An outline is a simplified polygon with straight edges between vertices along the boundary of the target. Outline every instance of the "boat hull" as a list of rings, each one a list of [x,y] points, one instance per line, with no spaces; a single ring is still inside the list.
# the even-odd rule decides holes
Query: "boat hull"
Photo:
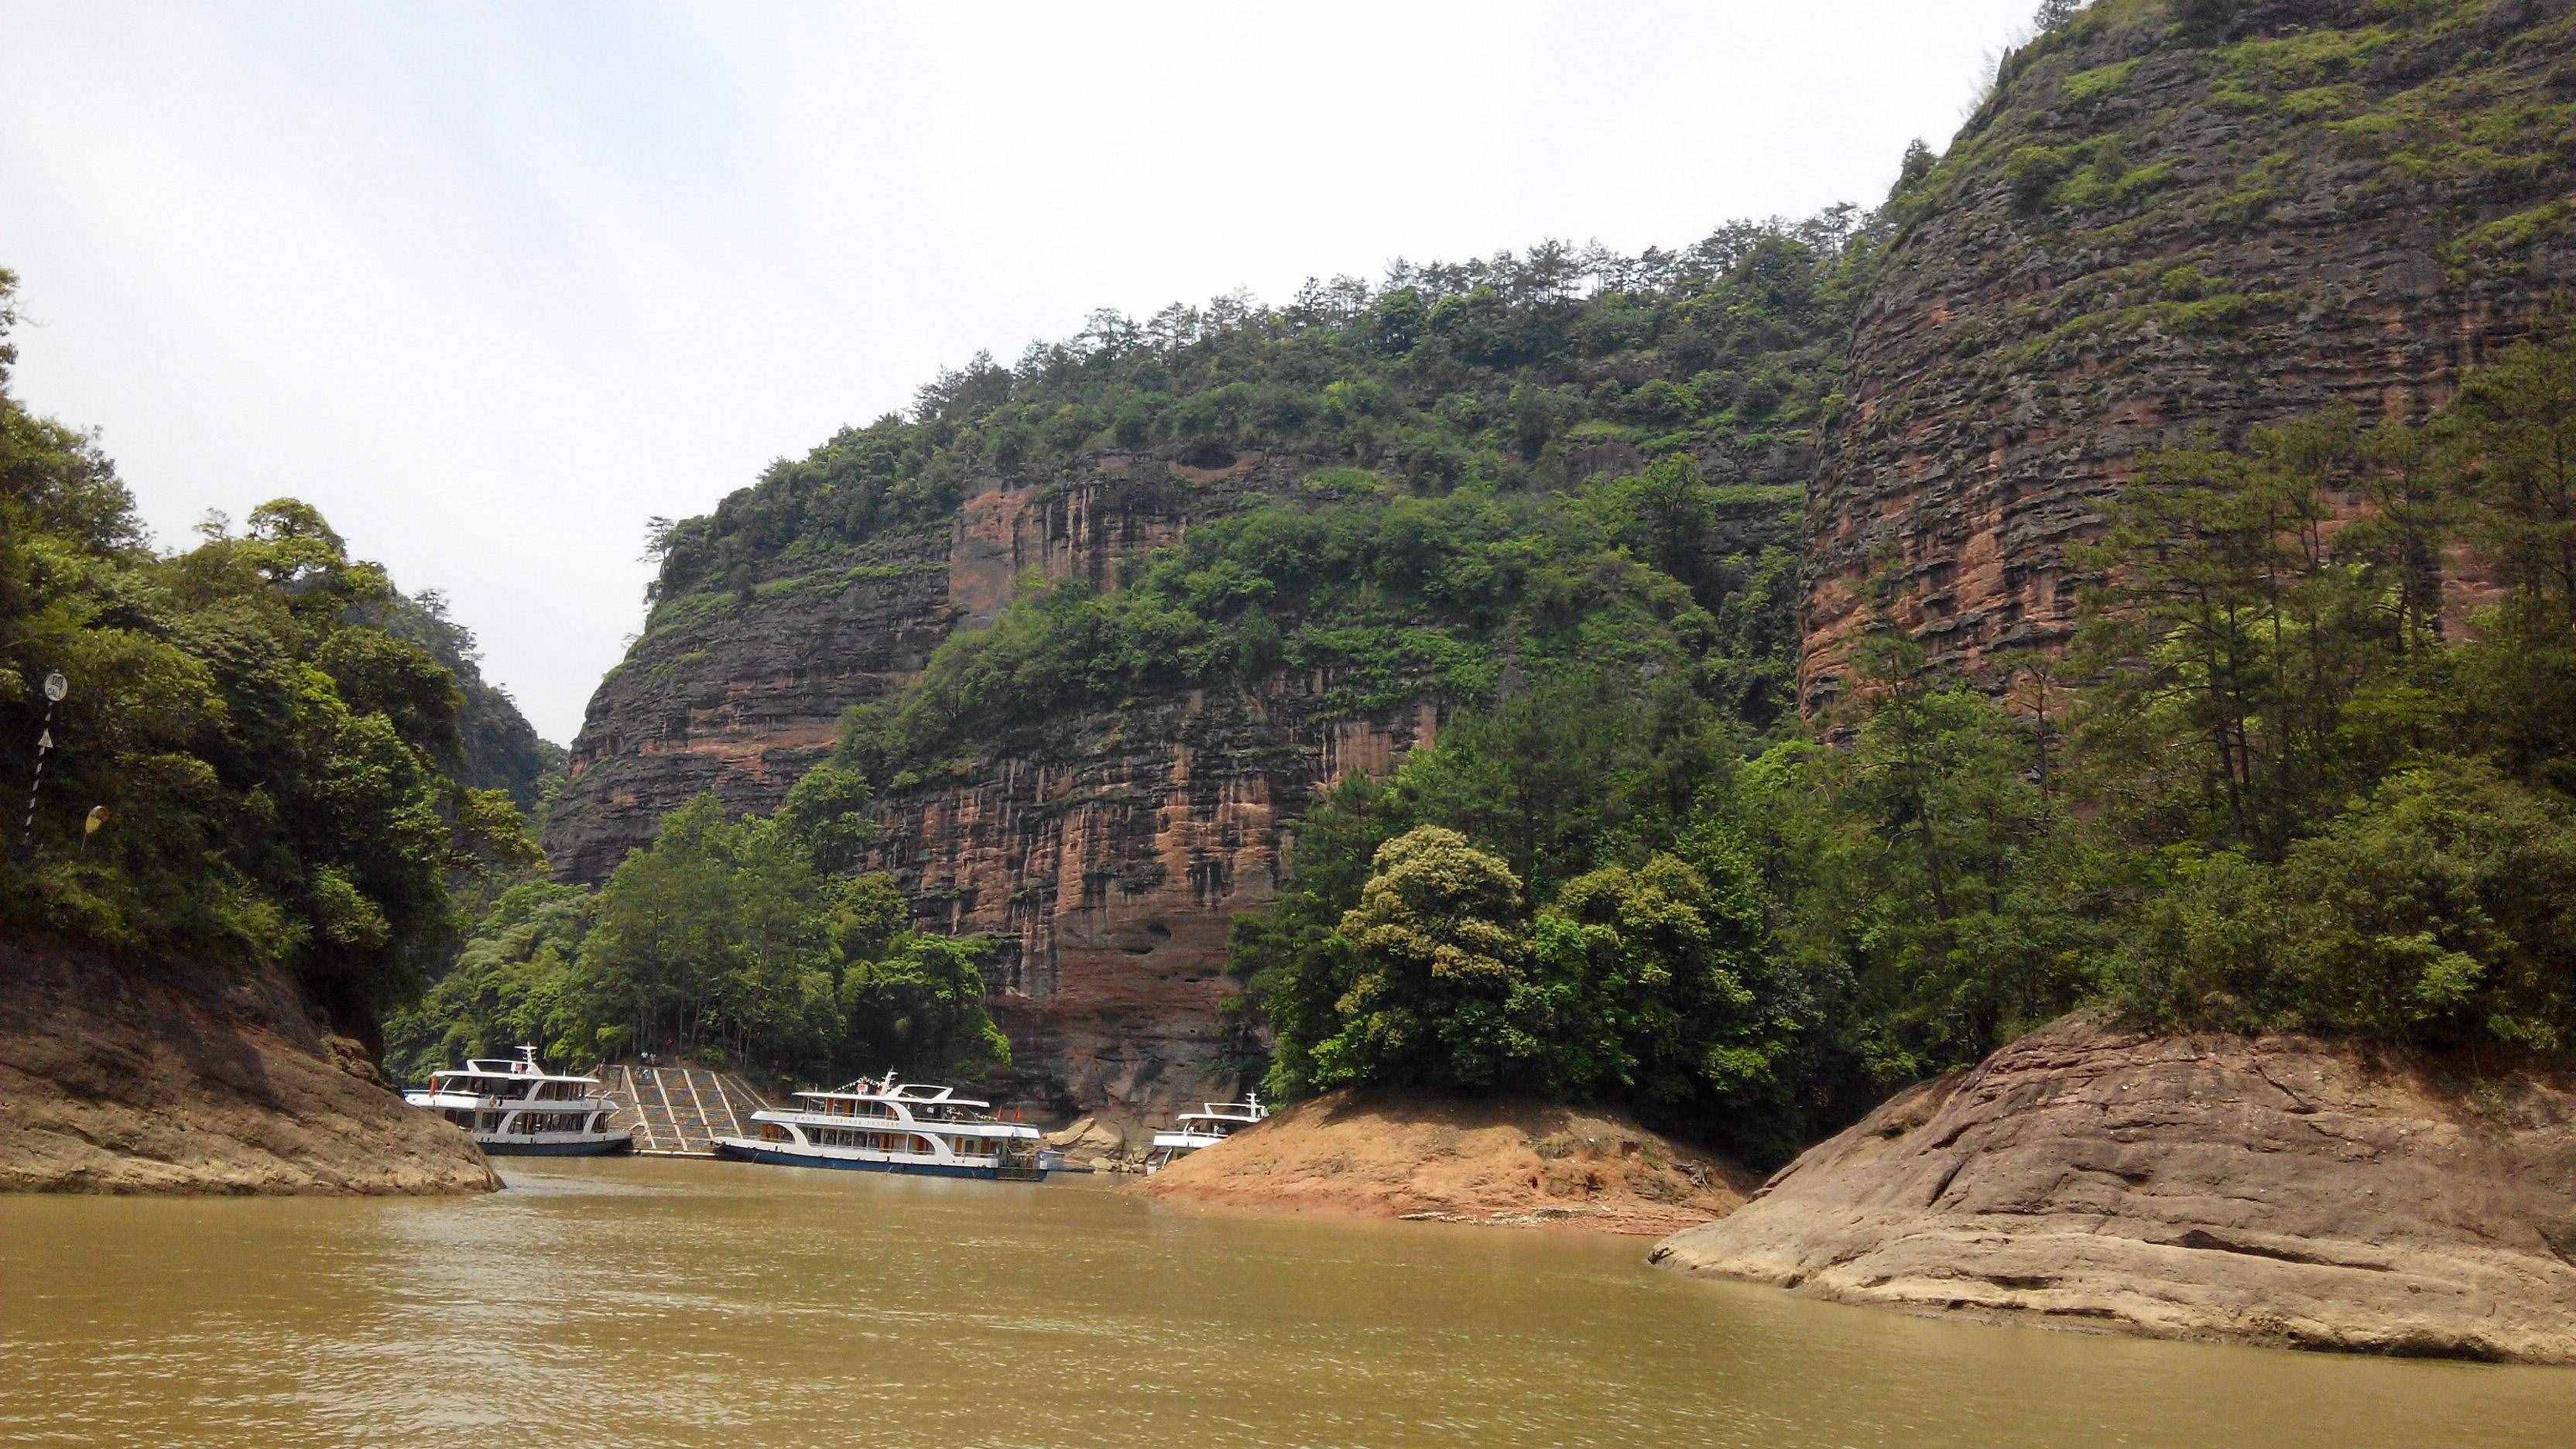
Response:
[[[905,1162],[821,1155],[808,1149],[745,1142],[739,1139],[719,1138],[714,1142],[718,1155],[729,1159],[788,1166],[994,1180],[1041,1180],[1051,1168],[1006,1169],[997,1167]]]
[[[624,1153],[632,1150],[632,1136],[619,1136],[595,1141],[562,1142],[490,1141],[478,1140],[478,1144],[488,1156],[598,1156]]]

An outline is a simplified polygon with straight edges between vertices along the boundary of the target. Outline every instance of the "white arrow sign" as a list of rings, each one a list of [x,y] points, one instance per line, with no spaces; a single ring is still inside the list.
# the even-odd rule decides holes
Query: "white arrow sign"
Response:
[[[41,732],[37,747],[40,753],[50,750],[53,746],[49,729]]]

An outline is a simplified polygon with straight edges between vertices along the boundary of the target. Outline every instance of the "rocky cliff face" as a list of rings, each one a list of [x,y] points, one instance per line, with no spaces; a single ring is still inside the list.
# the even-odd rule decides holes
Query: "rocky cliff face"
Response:
[[[1906,1091],[1789,1165],[1734,1217],[1666,1239],[1653,1259],[1689,1271],[1760,1281],[1849,1302],[2020,1313],[2163,1336],[2240,1338],[2314,1348],[2556,1362],[2576,1361],[2576,1091],[2564,1072],[2480,1072],[2428,1054],[2288,1037],[2144,1036],[2069,1018],[2015,1042],[1977,1066]]]
[[[2079,581],[2062,552],[2095,522],[2097,502],[2129,481],[2140,453],[2340,404],[2373,418],[2419,416],[2445,397],[2459,371],[2530,328],[2551,292],[2576,279],[2576,23],[2565,0],[2478,0],[2416,5],[2353,0],[2268,0],[2226,5],[2103,0],[2021,53],[1938,167],[1891,205],[1902,223],[1852,337],[1849,408],[1812,488],[1800,703],[1810,715],[1833,702],[1869,614],[1868,583],[1891,581],[1893,621],[1928,643],[1932,657],[1974,665],[1995,651],[2065,638]]]
[[[964,729],[957,753],[878,781],[878,842],[861,865],[894,874],[926,927],[996,935],[1005,948],[990,970],[1018,1066],[1006,1090],[1124,1131],[1201,1096],[1231,1094],[1257,1063],[1231,1029],[1224,1005],[1240,989],[1223,971],[1231,915],[1270,900],[1307,801],[1354,770],[1382,773],[1437,734],[1443,707],[1431,693],[1361,710],[1333,671],[1287,671],[1254,683],[1148,695],[995,736]],[[1081,577],[1112,588],[1152,550],[1196,523],[1266,500],[1297,498],[1318,461],[1301,455],[1211,450],[1173,459],[1123,451],[1091,456],[1071,475],[1016,485],[986,478],[943,524],[891,532],[820,566],[786,548],[730,590],[661,601],[634,650],[595,695],[546,839],[559,874],[594,881],[652,835],[660,814],[709,789],[739,810],[768,811],[832,745],[842,711],[898,691],[953,629],[986,626],[1028,579]],[[1729,507],[1724,520],[1731,545],[1755,552],[1793,526],[1785,508],[1769,502]],[[1776,470],[1804,468],[1804,453],[1776,446],[1726,475],[1776,482]],[[1638,466],[1634,450],[1597,460],[1596,470]]]
[[[1175,1103],[1234,1089],[1259,1064],[1228,1048],[1224,1003],[1240,989],[1224,972],[1230,916],[1271,899],[1296,822],[1310,796],[1355,769],[1382,773],[1437,732],[1437,710],[1427,702],[1357,719],[1321,707],[1330,679],[1289,678],[1255,692],[1207,690],[1062,721],[1043,738],[957,763],[953,776],[896,792],[882,812],[890,828],[871,865],[892,871],[935,924],[953,932],[994,932],[1006,942],[999,1017],[1015,1043],[1022,1092],[1128,1130]]]
[[[569,782],[549,820],[546,844],[559,875],[584,881],[602,879],[629,850],[652,839],[660,814],[707,790],[746,811],[772,810],[801,773],[829,751],[846,708],[882,699],[918,671],[953,628],[989,625],[1026,574],[1116,584],[1120,568],[1199,519],[1224,511],[1294,472],[1294,462],[1248,455],[1208,470],[1113,453],[1070,476],[1017,487],[989,477],[942,523],[887,531],[852,553],[817,562],[784,549],[734,592],[697,592],[657,603],[638,642],[595,693],[569,759]]]
[[[904,883],[925,926],[997,935],[1007,948],[993,975],[1020,1069],[1014,1092],[1128,1128],[1179,1101],[1233,1089],[1243,1066],[1227,1057],[1222,1005],[1237,989],[1222,970],[1231,912],[1269,899],[1292,824],[1310,794],[1355,769],[1382,771],[1437,729],[1435,709],[1410,704],[1364,719],[1324,709],[1331,678],[1277,678],[1257,690],[1200,691],[1052,721],[1042,731],[896,777],[877,804],[882,837],[867,863]],[[802,772],[829,751],[842,710],[898,689],[953,628],[988,625],[1025,578],[1085,577],[1103,586],[1193,522],[1293,488],[1309,460],[1249,453],[1194,465],[1120,453],[1095,458],[1078,476],[1018,488],[988,479],[945,526],[878,539],[862,562],[801,574],[782,559],[744,595],[695,595],[661,605],[635,651],[594,697],[547,840],[560,874],[595,880],[653,833],[659,814],[708,789],[744,810],[772,809]]]
[[[12,940],[0,950],[0,1191],[397,1194],[480,1192],[500,1186],[474,1143],[434,1114],[410,1109],[379,1077],[363,1046],[322,1026],[283,972],[128,959],[98,950]]]

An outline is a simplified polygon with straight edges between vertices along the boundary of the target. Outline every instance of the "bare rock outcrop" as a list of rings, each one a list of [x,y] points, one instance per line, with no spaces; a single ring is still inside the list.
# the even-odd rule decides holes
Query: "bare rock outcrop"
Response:
[[[488,1191],[501,1185],[472,1141],[431,1113],[411,1109],[383,1082],[359,1043],[317,1026],[283,974],[121,959],[86,950],[0,942],[0,1191],[248,1194],[253,1193],[432,1194]]]
[[[2031,1314],[2157,1336],[2241,1339],[2317,1349],[2576,1363],[2576,1083],[2565,1075],[2489,1074],[2428,1054],[2283,1036],[2145,1035],[2069,1016],[2002,1049],[1977,1066],[1910,1089],[1780,1171],[1740,1213],[1658,1244],[1652,1260],[1687,1271],[1770,1283],[1843,1302]]]
[[[1165,1200],[1211,1205],[1511,1226],[1556,1226],[1635,1234],[1666,1233],[1728,1213],[1743,1202],[1753,1180],[1742,1169],[1608,1112],[1515,1100],[1466,1099],[1345,1090],[1294,1105],[1257,1127],[1182,1158],[1147,1180],[1145,1192]]]

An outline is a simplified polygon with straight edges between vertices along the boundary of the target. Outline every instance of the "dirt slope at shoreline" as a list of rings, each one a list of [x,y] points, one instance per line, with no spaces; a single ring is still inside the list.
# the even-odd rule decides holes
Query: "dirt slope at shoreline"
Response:
[[[1494,1101],[1342,1091],[1291,1106],[1257,1128],[1190,1155],[1147,1180],[1144,1191],[1165,1201],[1517,1226],[1563,1226],[1636,1234],[1667,1233],[1721,1216],[1743,1203],[1755,1179],[1741,1169],[1607,1113],[1522,1101]]]
[[[2228,1338],[2319,1349],[2576,1363],[2576,1090],[2566,1074],[2482,1075],[2447,1058],[2298,1037],[2148,1036],[2068,1017],[2009,1045],[1974,1068],[1910,1089],[1783,1169],[1741,1213],[1658,1244],[1652,1259],[1683,1270],[1764,1282],[1846,1302],[2043,1315],[2062,1322],[2173,1337]]]
[[[0,1191],[407,1194],[479,1192],[499,1186],[480,1152],[455,1128],[401,1104],[356,1042],[315,1026],[291,984],[278,975],[119,960],[97,952],[0,942]]]

